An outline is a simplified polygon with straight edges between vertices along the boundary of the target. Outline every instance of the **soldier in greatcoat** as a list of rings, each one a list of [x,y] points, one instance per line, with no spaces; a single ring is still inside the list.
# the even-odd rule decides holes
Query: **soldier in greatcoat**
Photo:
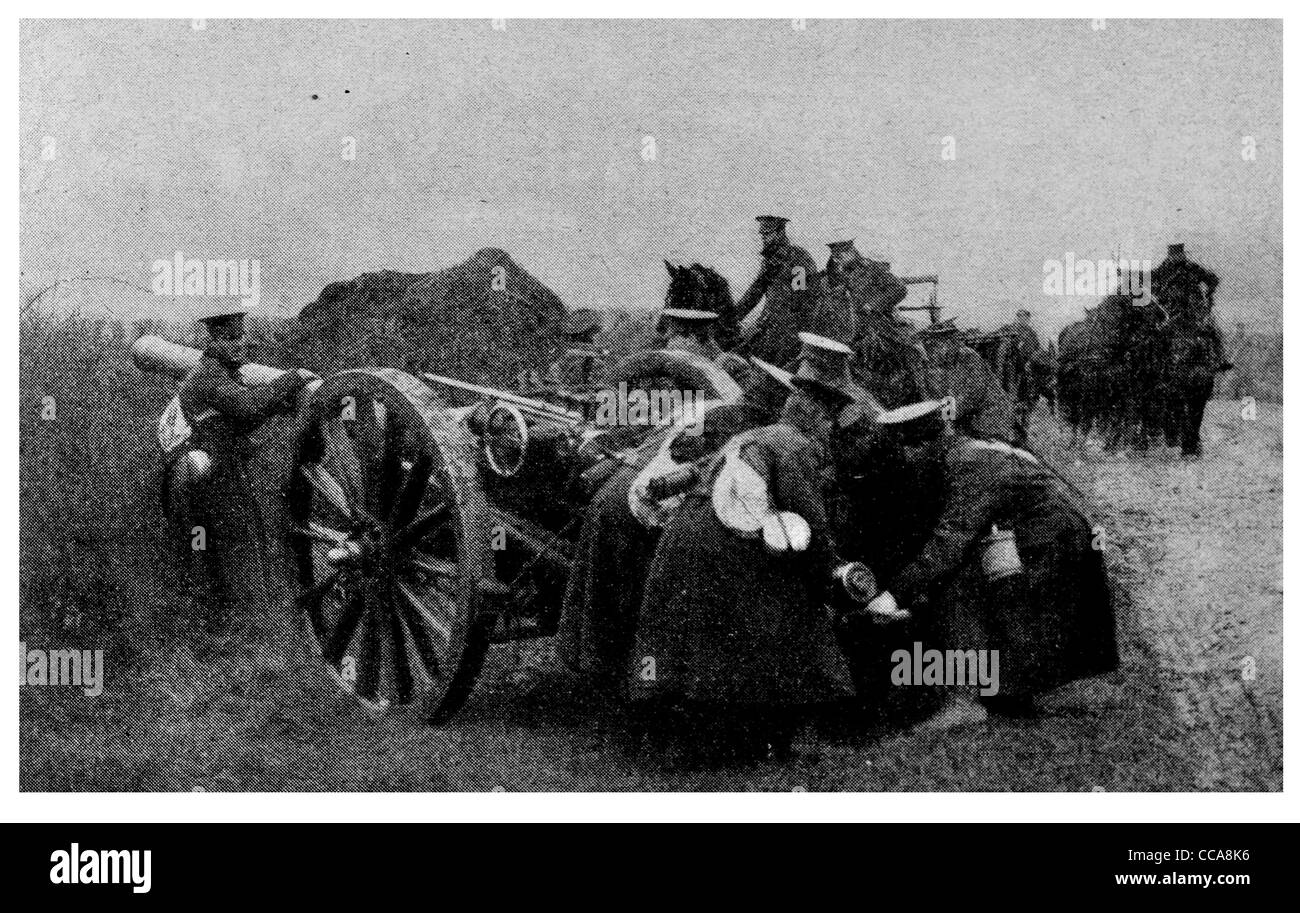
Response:
[[[800,346],[795,333],[813,323],[819,304],[820,274],[815,262],[806,250],[791,243],[786,233],[788,218],[766,215],[758,217],[762,260],[759,273],[735,305],[741,343],[736,349],[743,354],[752,355],[772,364],[784,366],[795,356]]]
[[[930,396],[941,399],[948,398],[955,413],[954,420],[958,430],[976,437],[995,438],[1015,443],[1024,442],[1024,431],[1016,424],[1013,405],[985,359],[960,341],[955,323],[949,318],[921,331],[927,353],[926,373]]]
[[[1112,671],[1118,664],[1115,621],[1104,559],[1104,533],[1095,532],[1080,494],[1039,457],[1003,442],[978,439],[953,431],[937,400],[887,412],[876,420],[881,428],[892,428],[910,461],[929,467],[942,494],[943,510],[928,540],[908,565],[882,579],[884,590],[865,610],[885,618],[907,610],[919,619],[937,650],[998,650],[997,692],[975,700],[968,691],[956,691],[932,724],[938,726],[976,721],[990,711],[1018,715],[1033,713],[1035,696],[1064,683]]]
[[[825,493],[833,484],[828,435],[842,416],[862,417],[861,407],[842,389],[814,378],[795,376],[789,382],[821,411],[793,407],[799,400],[791,396],[780,424],[759,427],[734,437],[712,461],[665,528],[649,565],[628,673],[633,701],[652,725],[669,726],[685,743],[738,761],[787,750],[804,713],[814,707],[853,695],[852,681],[826,602],[836,552],[828,524]],[[754,531],[761,516],[762,534]]]
[[[244,307],[238,303],[222,303],[201,311],[198,319],[204,324],[209,338],[200,363],[181,383],[177,394],[182,421],[189,435],[166,455],[164,501],[176,541],[193,580],[197,598],[204,604],[208,626],[219,630],[241,614],[253,617],[268,615],[270,604],[265,524],[255,496],[248,465],[250,452],[249,435],[275,414],[292,410],[296,392],[314,376],[304,371],[290,371],[268,385],[253,387],[243,384],[239,371],[245,363]]]
[[[635,464],[621,469],[602,486],[585,510],[576,556],[568,579],[556,650],[570,670],[589,676],[601,702],[595,744],[604,749],[612,736],[625,728],[626,671],[642,600],[642,585],[660,531],[646,525],[630,511],[630,488],[662,445],[662,432],[644,445]],[[682,464],[703,463],[735,435],[778,420],[788,392],[788,374],[770,365],[757,365],[743,377],[741,397],[733,403],[716,406],[706,413],[698,434],[680,434],[669,448],[673,460]]]

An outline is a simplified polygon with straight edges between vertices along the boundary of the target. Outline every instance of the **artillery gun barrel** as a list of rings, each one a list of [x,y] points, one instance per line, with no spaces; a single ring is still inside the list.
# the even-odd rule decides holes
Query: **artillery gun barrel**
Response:
[[[939,280],[937,275],[923,275],[921,276],[905,276],[899,277],[901,282],[906,285],[923,284],[937,284]]]
[[[200,350],[168,341],[158,336],[146,335],[137,340],[132,347],[133,360],[140,370],[161,375],[180,382],[198,366],[203,356]],[[250,362],[240,368],[240,380],[247,386],[265,386],[285,375],[288,371]],[[302,388],[299,394],[299,404],[307,401],[322,382],[317,378]]]
[[[441,386],[473,393],[486,397],[513,404],[522,410],[543,418],[573,426],[583,425],[586,421],[581,414],[543,401],[507,391],[429,373],[420,375],[425,379]]]
[[[146,335],[137,340],[132,349],[133,360],[140,370],[169,377],[177,381],[181,380],[198,366],[203,354],[200,350],[168,341],[158,336]],[[240,370],[242,382],[250,386],[261,386],[269,384],[284,375],[286,371],[263,365],[250,363],[243,366]]]

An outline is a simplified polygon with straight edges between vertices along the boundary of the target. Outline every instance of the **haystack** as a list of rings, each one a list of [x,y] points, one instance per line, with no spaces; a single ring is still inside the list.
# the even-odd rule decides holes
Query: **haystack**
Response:
[[[500,249],[484,248],[462,264],[431,273],[376,272],[328,285],[299,315],[299,328],[290,347],[298,362],[321,372],[366,366],[398,367],[413,373],[431,371],[476,382],[513,387],[521,371],[544,370],[559,348],[559,333],[567,310],[560,298]]]

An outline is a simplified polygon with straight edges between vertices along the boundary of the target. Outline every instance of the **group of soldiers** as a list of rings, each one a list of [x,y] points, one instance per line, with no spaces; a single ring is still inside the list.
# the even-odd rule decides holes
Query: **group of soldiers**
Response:
[[[684,735],[692,749],[705,742],[733,756],[788,752],[794,732],[817,706],[879,698],[890,671],[876,649],[882,641],[921,640],[938,648],[999,650],[1002,673],[997,695],[977,699],[968,689],[954,688],[928,725],[940,727],[984,719],[988,713],[1032,714],[1035,696],[1066,681],[1110,671],[1118,660],[1105,566],[1079,493],[1039,457],[1025,449],[1008,399],[982,358],[963,345],[951,320],[918,333],[894,312],[907,290],[887,265],[863,258],[852,241],[834,242],[825,272],[787,238],[783,218],[759,217],[763,262],[756,280],[733,306],[723,296],[717,309],[666,307],[658,323],[664,346],[723,366],[742,388],[740,399],[707,412],[701,434],[671,439],[670,452],[682,484],[667,490],[644,478],[654,447],[606,481],[588,506],[565,601],[557,649],[569,667],[592,678],[604,704],[598,743]],[[875,584],[855,598],[844,571],[863,563]]]
[[[678,486],[645,471],[661,452],[646,446],[604,481],[587,506],[560,622],[558,653],[571,668],[591,676],[604,703],[600,738],[705,731],[733,757],[786,751],[810,708],[844,701],[877,699],[888,674],[877,648],[889,640],[1001,652],[998,694],[978,699],[957,688],[931,723],[945,725],[1032,711],[1035,694],[1115,667],[1116,650],[1105,568],[1078,493],[1022,443],[1007,397],[983,359],[963,345],[951,320],[918,332],[895,312],[907,289],[887,264],[866,259],[851,240],[833,242],[825,271],[789,240],[782,217],[761,216],[762,264],[756,279],[734,303],[721,277],[700,266],[669,265],[696,297],[670,301],[659,316],[660,358],[678,357],[698,376],[741,392],[703,414],[700,433],[663,438]],[[210,337],[200,365],[185,379],[169,412],[180,445],[168,452],[165,493],[197,492],[203,504],[168,506],[185,545],[193,516],[208,515],[206,550],[182,549],[204,579],[210,619],[219,626],[242,608],[269,606],[262,526],[246,465],[248,435],[271,416],[292,409],[295,396],[315,375],[290,371],[267,387],[244,385],[243,309],[231,307],[200,315]],[[601,384],[600,315],[571,314],[566,351],[551,373],[554,382],[579,386]],[[694,722],[683,730],[668,718]]]

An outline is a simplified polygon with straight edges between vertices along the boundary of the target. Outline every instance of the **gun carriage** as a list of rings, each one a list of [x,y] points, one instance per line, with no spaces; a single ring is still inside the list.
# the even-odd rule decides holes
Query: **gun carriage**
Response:
[[[657,416],[657,422],[607,427],[594,419],[594,391],[552,390],[542,399],[431,374],[415,375],[389,368],[348,369],[315,381],[301,391],[294,418],[281,527],[296,593],[294,609],[312,657],[370,712],[411,712],[436,721],[452,715],[471,690],[490,644],[555,634],[584,509],[599,486],[623,467],[649,465],[660,476],[678,468],[667,454],[667,443],[713,405],[734,400],[741,390],[717,365],[680,353],[658,351],[630,356],[611,375],[624,389],[662,390],[667,383],[694,394],[688,405]],[[143,337],[134,346],[135,363],[144,370],[181,378],[198,363],[200,352],[154,337]],[[249,364],[241,371],[246,384],[268,383],[283,372]]]

